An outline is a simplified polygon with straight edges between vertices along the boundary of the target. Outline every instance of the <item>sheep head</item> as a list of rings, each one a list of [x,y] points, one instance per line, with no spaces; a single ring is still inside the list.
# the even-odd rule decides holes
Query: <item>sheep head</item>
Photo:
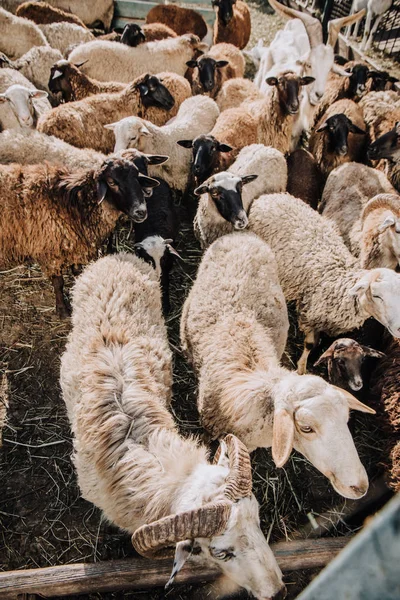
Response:
[[[361,214],[362,234],[360,261],[363,268],[369,269],[375,267],[384,267],[395,269],[400,263],[400,199],[398,195],[389,193],[385,194],[378,194],[368,201]],[[375,243],[379,240],[378,244]]]
[[[132,536],[132,542],[136,550],[145,557],[158,558],[170,555],[175,545],[175,557],[172,573],[167,586],[171,585],[174,579],[189,557],[217,568],[238,587],[244,587],[260,600],[271,597],[278,593],[283,594],[282,576],[275,559],[260,529],[257,503],[251,492],[252,484],[250,459],[246,448],[234,435],[228,435],[221,444],[214,460],[214,464],[207,467],[211,479],[220,481],[212,499],[201,507],[169,516],[138,529]]]
[[[7,102],[22,128],[34,129],[37,121],[37,115],[33,101],[34,99],[47,98],[48,94],[44,91],[34,89],[30,89],[18,84],[13,84],[4,93],[0,93],[0,104]]]
[[[233,17],[234,12],[233,7],[237,0],[212,0],[212,5],[216,12],[219,20],[221,20],[222,24],[226,27],[231,21]]]
[[[196,180],[197,184],[199,184],[206,180],[211,174],[218,160],[220,152],[229,152],[234,149],[227,144],[221,143],[212,135],[199,135],[193,140],[181,140],[177,142],[180,146],[192,149],[193,158],[191,168]]]
[[[201,88],[206,92],[211,92],[214,88],[216,84],[215,77],[217,70],[218,70],[229,65],[229,61],[223,60],[216,61],[214,58],[204,55],[196,60],[190,60],[185,64],[190,68],[198,68],[198,78]]]
[[[124,28],[121,37],[120,42],[131,47],[136,47],[141,44],[145,42],[145,35],[142,29],[139,24],[133,23],[127,23]]]
[[[175,99],[174,98],[168,89],[160,80],[157,76],[146,74],[142,76],[132,84],[134,88],[138,90],[143,106],[147,108],[151,106],[155,106],[167,110],[171,110],[175,103]]]
[[[393,129],[377,138],[374,143],[369,146],[368,151],[368,158],[372,160],[378,160],[383,158],[392,160],[396,162],[400,159],[400,122],[397,122]]]
[[[316,131],[316,133],[322,133],[328,137],[329,143],[329,151],[330,151],[340,156],[346,156],[348,152],[348,137],[349,133],[358,134],[366,134],[366,132],[354,124],[345,114],[339,113],[328,118]]]
[[[277,91],[279,102],[282,108],[286,114],[293,115],[298,113],[300,105],[299,100],[300,89],[302,86],[306,86],[314,82],[314,78],[310,76],[300,77],[295,73],[291,72],[285,72],[277,77],[268,77],[266,80],[267,84],[274,87]]]
[[[84,65],[87,61],[75,64],[71,63],[64,59],[62,59],[54,64],[51,69],[49,83],[48,83],[51,94],[61,94],[61,102],[70,102],[75,100],[75,96],[73,88],[71,84],[71,78],[78,76],[81,80],[87,78],[84,74],[79,71],[80,67]]]

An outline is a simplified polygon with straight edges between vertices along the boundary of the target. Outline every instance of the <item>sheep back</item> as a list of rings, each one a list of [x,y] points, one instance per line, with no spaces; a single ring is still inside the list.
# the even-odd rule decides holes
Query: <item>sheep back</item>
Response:
[[[79,26],[86,28],[86,26],[80,18],[73,14],[51,6],[49,3],[43,2],[34,2],[28,1],[17,7],[16,14],[17,16],[28,19],[38,24],[48,24],[58,22],[66,22],[73,23]]]
[[[0,7],[0,51],[5,53],[11,59],[16,59],[20,57],[30,50],[34,46],[44,46],[48,45],[46,38],[37,25],[35,25],[32,21],[18,17],[8,12]]]
[[[161,23],[168,26],[179,35],[182,35],[186,33],[192,33],[203,39],[207,34],[207,25],[201,14],[194,10],[171,4],[167,5],[163,4],[156,5],[147,14],[146,19],[146,23],[150,24],[155,23]]]

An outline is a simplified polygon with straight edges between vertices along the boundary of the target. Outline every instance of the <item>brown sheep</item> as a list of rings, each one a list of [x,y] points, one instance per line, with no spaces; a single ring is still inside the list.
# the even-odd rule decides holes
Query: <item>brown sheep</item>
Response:
[[[124,83],[114,82],[101,82],[91,78],[80,71],[79,65],[75,65],[64,59],[55,63],[51,69],[49,84],[50,91],[54,94],[60,94],[63,102],[79,101],[89,96],[105,93],[117,93],[123,91],[128,85]]]
[[[150,121],[159,126],[163,125],[170,119],[176,115],[180,105],[185,99],[191,96],[190,84],[183,78],[173,73],[162,73],[157,76],[147,74],[137,78],[121,92],[94,95],[79,101],[65,104],[54,109],[48,114],[48,118],[39,119],[37,130],[58,137],[79,148],[89,147],[101,152],[108,153],[112,152],[114,147],[114,136],[112,131],[105,128],[105,125],[133,115],[141,117]]]
[[[199,94],[205,94],[215,99],[217,95],[226,81],[238,77],[242,78],[244,74],[245,62],[243,55],[237,47],[231,44],[221,43],[213,46],[210,51],[202,55],[196,60],[189,60],[186,65],[194,70],[192,77],[192,90],[194,95]]]
[[[37,2],[29,1],[23,3],[17,8],[16,13],[17,16],[28,19],[38,24],[49,24],[59,22],[69,22],[80,26],[86,29],[87,27],[79,17],[71,13],[52,6],[45,2]]]
[[[0,167],[0,265],[5,268],[27,262],[37,262],[53,284],[56,297],[56,307],[60,316],[66,316],[67,310],[63,296],[63,269],[74,265],[85,264],[97,257],[97,251],[113,230],[120,216],[124,214],[139,222],[146,218],[147,212],[145,197],[149,189],[159,185],[157,181],[140,173],[134,162],[137,155],[136,151],[127,151],[123,156],[106,159],[100,167],[71,171],[59,165],[24,165],[15,164]]]
[[[325,178],[326,178],[333,169],[346,162],[360,162],[364,159],[366,146],[366,126],[362,114],[362,110],[354,101],[347,99],[342,99],[330,106],[318,123],[311,134],[309,142],[309,150],[314,156]]]
[[[315,159],[311,153],[304,149],[298,149],[287,156],[288,176],[287,191],[292,195],[301,199],[314,209],[317,209],[319,201],[321,197],[323,189],[323,179],[321,171]]]
[[[179,35],[182,35],[186,33],[193,33],[202,39],[207,35],[207,25],[201,14],[194,10],[185,8],[171,4],[160,4],[151,8],[146,17],[146,23],[150,24],[155,23],[161,23],[168,26]]]
[[[216,8],[217,16],[214,25],[213,44],[224,42],[230,43],[241,49],[245,48],[249,41],[251,30],[251,24],[250,13],[246,3],[241,0],[212,0],[212,5]]]
[[[230,108],[234,108],[240,106],[244,101],[249,102],[255,100],[263,99],[263,95],[253,82],[248,79],[237,77],[237,78],[226,80],[216,98],[217,104],[221,112]]]

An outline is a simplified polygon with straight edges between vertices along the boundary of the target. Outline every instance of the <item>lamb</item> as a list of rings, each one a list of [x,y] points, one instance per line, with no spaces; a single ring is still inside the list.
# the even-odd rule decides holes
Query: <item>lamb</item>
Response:
[[[138,117],[127,117],[116,123],[108,124],[106,128],[112,130],[115,136],[114,152],[127,148],[132,147],[148,153],[155,152],[169,156],[170,160],[162,167],[161,171],[157,171],[164,180],[173,188],[182,192],[186,190],[190,171],[190,154],[178,144],[182,138],[208,133],[214,125],[219,114],[218,107],[212,99],[204,96],[196,96],[187,99],[182,103],[175,118],[172,122],[160,127]],[[150,171],[151,176],[157,174]]]
[[[367,269],[378,267],[396,269],[400,260],[400,238],[397,232],[400,228],[400,199],[384,174],[378,170],[355,163],[348,163],[336,169],[329,175],[324,191],[320,211],[324,216],[335,222],[345,243],[353,254],[360,257],[361,267]]]
[[[253,82],[248,79],[238,77],[236,78],[227,80],[222,86],[216,98],[217,104],[221,112],[230,108],[235,108],[239,106],[245,101],[249,102],[262,99],[263,95],[255,85]]]
[[[350,408],[373,413],[372,409],[362,404],[351,395],[330,385],[319,377],[298,375],[280,366],[279,360],[284,350],[289,326],[286,304],[279,282],[277,265],[271,249],[253,233],[234,233],[221,238],[212,244],[203,257],[195,282],[184,305],[181,323],[181,344],[199,377],[199,392],[198,405],[203,425],[215,439],[228,432],[238,436],[250,452],[258,447],[272,447],[272,453],[276,466],[283,467],[294,447],[318,469],[329,478],[336,491],[347,498],[361,498],[369,488],[367,475],[358,457],[347,423]],[[309,434],[318,429],[318,437]]]
[[[146,24],[160,23],[166,25],[179,35],[190,33],[197,35],[202,40],[207,34],[207,25],[201,14],[194,10],[171,4],[159,4],[150,9],[146,16]]]
[[[94,4],[92,0],[47,0],[50,5],[68,12],[72,13],[77,16],[89,27],[101,27],[109,32],[114,12],[114,4],[113,0],[97,0]]]
[[[46,38],[37,25],[27,19],[20,18],[1,8],[0,9],[0,51],[5,53],[11,60],[19,58],[27,52],[34,46],[49,46]]]
[[[112,81],[129,82],[146,72],[172,71],[182,76],[186,73],[186,62],[192,58],[194,53],[197,49],[206,50],[206,45],[200,43],[197,36],[190,34],[186,34],[182,36],[144,44],[134,48],[116,42],[94,41],[78,46],[69,56],[69,61],[75,63],[82,63],[82,69],[85,74],[100,81]]]
[[[147,213],[145,195],[151,194],[151,188],[159,185],[157,181],[141,174],[128,155],[106,159],[100,167],[72,171],[58,165],[33,165],[23,166],[19,164],[0,166],[0,196],[1,200],[0,221],[0,264],[2,268],[30,261],[37,262],[52,282],[55,291],[57,312],[62,317],[67,316],[68,311],[63,294],[63,270],[73,265],[84,264],[95,258],[100,246],[113,230],[120,216],[124,214],[137,221],[145,220]]]
[[[47,92],[41,90],[37,90],[22,74],[15,70],[6,68],[0,69],[0,129],[10,129],[23,127],[34,128],[40,115],[44,115],[51,110],[51,106],[47,99]]]
[[[86,43],[95,39],[93,34],[86,28],[84,28],[72,23],[61,22],[41,25],[38,25],[39,29],[43,32],[50,46],[57,49],[65,56],[70,47]]]
[[[218,569],[224,576],[215,585],[221,594],[244,587],[259,598],[268,598],[280,592],[284,596],[281,573],[260,529],[257,503],[251,492],[251,469],[249,455],[244,445],[232,435],[222,440],[213,465],[209,462],[207,449],[192,438],[182,438],[166,406],[171,396],[171,355],[161,311],[160,293],[156,275],[151,267],[135,256],[121,254],[101,259],[87,268],[78,280],[73,292],[73,326],[61,365],[61,385],[74,437],[74,462],[82,495],[101,509],[107,519],[131,534],[134,548],[145,557],[159,558],[175,551],[175,559],[169,585],[192,552],[193,560]]]
[[[69,12],[64,11],[56,7],[52,7],[49,3],[45,2],[28,1],[21,4],[17,7],[16,14],[17,16],[28,19],[38,24],[48,24],[58,22],[69,22],[84,28],[86,27],[82,20],[77,16]]]
[[[298,371],[301,375],[306,371],[307,357],[317,341],[319,331],[335,337],[362,326],[366,319],[372,316],[383,325],[396,337],[400,337],[400,309],[398,299],[400,292],[400,276],[387,268],[365,270],[360,268],[356,258],[352,256],[344,244],[334,224],[301,201],[287,194],[272,194],[259,197],[252,205],[249,215],[249,229],[267,241],[277,258],[280,281],[287,301],[296,301],[300,329],[305,333],[305,344],[303,353],[298,363]]]
[[[187,66],[193,69],[192,86],[193,94],[206,94],[215,99],[226,81],[238,77],[244,77],[245,61],[242,54],[239,49],[231,44],[221,43],[213,46],[207,53],[202,55],[196,60],[191,60],[187,62]]]
[[[286,190],[287,180],[287,167],[285,159],[281,152],[271,147],[266,147],[260,144],[254,144],[242,149],[234,163],[227,172],[220,172],[205,181],[194,193],[200,197],[197,213],[194,222],[195,235],[203,249],[207,247],[217,238],[236,229],[245,229],[248,224],[248,212],[254,199],[265,193],[271,193]]]
[[[99,82],[89,77],[80,71],[79,65],[75,65],[62,58],[53,65],[50,73],[49,82],[49,87],[52,93],[56,96],[61,96],[62,102],[78,101],[93,95],[107,93],[116,93],[121,92],[126,89],[127,84],[116,82]]]
[[[299,148],[289,154],[287,158],[288,177],[287,188],[288,193],[296,197],[301,199],[314,209],[317,209],[324,187],[323,177],[320,169],[315,159],[312,154],[303,148]]]
[[[309,149],[319,165],[323,175],[327,177],[332,170],[342,164],[348,162],[357,161],[361,162],[364,158],[366,146],[366,126],[362,115],[362,111],[356,103],[347,99],[342,99],[330,106],[316,126],[310,137],[309,144]]]
[[[249,42],[251,30],[251,24],[250,13],[246,3],[241,0],[212,0],[212,4],[216,12],[216,19],[214,23],[213,44],[224,42],[230,43],[241,49],[245,48]]]
[[[381,352],[360,344],[351,338],[341,338],[334,341],[315,363],[314,367],[327,362],[329,381],[336,386],[355,391],[361,390],[363,386],[363,381],[361,369],[366,358],[381,358],[386,356]]]
[[[38,130],[50,135],[54,135],[73,145],[82,148],[89,147],[101,152],[108,153],[112,151],[114,146],[114,137],[112,131],[105,129],[105,125],[128,116],[136,115],[147,118],[158,125],[163,125],[172,117],[176,115],[180,103],[190,95],[190,85],[186,80],[172,73],[164,73],[159,77],[147,74],[136,79],[120,93],[101,94],[89,97],[78,102],[70,103],[58,107],[39,121]]]
[[[14,61],[9,61],[5,55],[0,55],[0,67],[13,68],[17,70],[23,75],[37,88],[49,92],[49,82],[51,67],[62,58],[61,53],[57,50],[48,46],[34,47],[21,57]]]
[[[142,26],[136,23],[128,22],[121,33],[115,32],[98,37],[103,40],[116,41],[129,45],[127,46],[135,47],[145,42],[155,41],[172,37],[177,37],[177,34],[169,27],[161,23],[146,24]]]

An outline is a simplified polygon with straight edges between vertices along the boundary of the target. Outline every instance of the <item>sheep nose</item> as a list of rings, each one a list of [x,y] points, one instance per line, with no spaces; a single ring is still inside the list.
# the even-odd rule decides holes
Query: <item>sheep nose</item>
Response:
[[[350,490],[351,488],[356,495],[357,493],[357,497],[360,498],[365,495],[368,489],[368,483],[363,483],[358,486],[350,486]]]
[[[324,93],[319,92],[315,92],[315,95],[318,101],[319,100],[322,98],[323,94]]]
[[[143,221],[147,218],[147,210],[145,209],[137,209],[133,214],[133,219],[134,221],[139,223]]]
[[[283,585],[283,587],[273,596],[272,600],[283,600],[286,598],[287,594],[287,590],[285,585]]]
[[[362,379],[357,378],[352,381],[350,387],[355,391],[356,391],[360,390],[363,386],[363,384]]]

